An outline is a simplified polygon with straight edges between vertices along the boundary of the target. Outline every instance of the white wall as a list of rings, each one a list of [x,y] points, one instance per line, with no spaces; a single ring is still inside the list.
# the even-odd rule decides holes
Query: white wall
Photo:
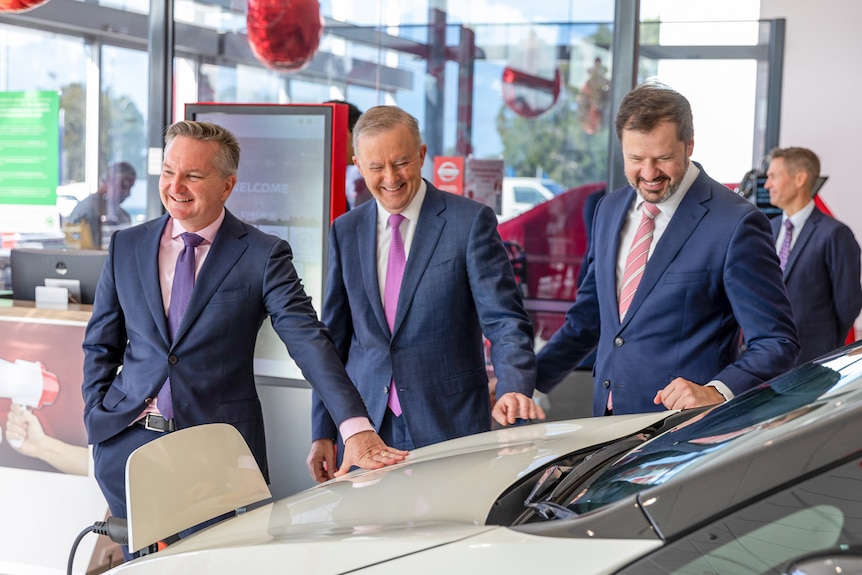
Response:
[[[862,2],[843,0],[761,0],[761,19],[786,18],[786,38],[779,146],[799,146],[811,148],[821,159],[821,172],[830,178],[820,192],[822,198],[837,218],[851,227],[858,241],[862,242],[862,194],[859,179],[862,160],[854,138],[862,133],[862,115],[860,111],[862,88],[862,74],[857,59],[862,53],[862,36],[859,32],[859,23],[862,19]],[[857,319],[857,332],[861,324]]]

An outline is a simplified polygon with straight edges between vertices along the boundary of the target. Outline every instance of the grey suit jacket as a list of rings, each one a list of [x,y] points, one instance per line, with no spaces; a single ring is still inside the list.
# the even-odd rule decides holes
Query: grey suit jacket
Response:
[[[482,335],[491,341],[491,356],[498,382],[497,396],[514,390],[531,396],[534,387],[535,369],[532,326],[524,307],[505,249],[496,230],[497,218],[490,208],[472,200],[446,193],[428,185],[403,277],[393,334],[389,330],[381,301],[377,269],[377,202],[367,202],[335,220],[330,234],[329,269],[322,318],[329,328],[351,378],[359,390],[378,430],[386,408],[390,380],[394,375],[405,421],[416,447],[487,430],[491,427],[488,389]],[[335,438],[337,429],[318,401],[313,406],[313,439]]]

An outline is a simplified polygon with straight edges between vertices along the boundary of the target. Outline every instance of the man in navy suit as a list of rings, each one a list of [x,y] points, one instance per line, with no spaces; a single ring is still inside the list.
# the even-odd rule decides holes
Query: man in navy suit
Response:
[[[343,368],[328,331],[318,319],[292,263],[291,247],[284,241],[243,223],[223,207],[235,184],[240,150],[233,134],[216,124],[181,121],[168,128],[159,190],[167,215],[113,235],[84,340],[84,418],[93,452],[96,478],[115,517],[126,517],[124,475],[126,459],[133,450],[171,430],[220,421],[236,426],[250,447],[264,476],[268,477],[263,415],[254,383],[253,356],[258,329],[267,316],[306,377],[347,435],[344,472],[351,464],[373,469],[403,459],[405,453],[387,448],[373,430],[360,397]],[[180,235],[191,231],[204,239],[196,249],[196,280],[187,309],[173,339],[169,331],[168,317],[175,263],[184,243]],[[159,393],[169,377],[174,418],[164,418],[169,406],[159,404]]]
[[[783,210],[783,215],[772,219],[772,229],[776,242],[776,250],[780,256],[786,241],[783,275],[799,337],[801,349],[797,363],[803,363],[829,352],[843,345],[850,329],[862,308],[862,287],[860,283],[860,248],[852,232],[847,226],[817,209],[813,197],[813,187],[820,174],[820,161],[815,153],[805,148],[792,147],[775,149],[770,152],[765,188],[769,191],[770,203]]]
[[[492,360],[498,381],[492,417],[502,425],[545,416],[532,399],[535,377],[532,325],[522,303],[506,250],[496,230],[497,217],[489,206],[435,189],[420,176],[426,153],[416,119],[395,106],[377,106],[365,112],[354,128],[355,162],[375,199],[359,206],[335,220],[330,233],[329,268],[322,318],[329,328],[349,374],[361,394],[380,435],[391,446],[409,449],[491,429],[492,414],[483,349],[483,334],[490,340]],[[336,427],[315,393],[313,408],[312,447],[307,461],[313,477],[320,482],[328,478],[335,467]],[[403,242],[406,260],[397,303],[384,303],[392,230],[388,219],[395,213],[405,217],[396,227]]]
[[[596,208],[587,272],[563,325],[538,353],[537,389],[546,392],[563,379],[596,345],[593,415],[620,414],[695,407],[719,403],[791,368],[800,349],[766,216],[753,205],[707,176],[703,168],[689,160],[693,150],[693,122],[689,103],[681,94],[658,82],[646,82],[624,97],[615,122],[629,185],[604,196]],[[626,260],[644,210],[654,214],[654,229],[645,266],[627,311],[621,315],[619,298]],[[740,327],[745,337],[747,350],[740,354]]]

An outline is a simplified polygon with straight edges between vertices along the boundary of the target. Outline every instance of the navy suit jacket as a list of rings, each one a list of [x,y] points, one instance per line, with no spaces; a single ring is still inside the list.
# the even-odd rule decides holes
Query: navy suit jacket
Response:
[[[652,404],[655,394],[678,376],[700,384],[719,379],[736,395],[793,367],[798,351],[797,336],[767,219],[755,206],[708,177],[701,167],[700,174],[685,195],[651,255],[631,305],[622,324],[618,312],[616,272],[621,230],[636,193],[629,185],[604,197],[597,207],[588,262],[588,270],[563,325],[538,354],[537,390],[549,391],[597,345],[593,409],[594,416],[604,414],[609,392],[613,392],[614,414],[662,410],[664,406]],[[746,336],[747,352],[739,354],[739,327]]]
[[[306,378],[321,392],[337,421],[367,414],[360,398],[343,369],[328,331],[318,318],[292,264],[292,251],[285,241],[245,224],[228,212],[197,278],[187,311],[173,343],[170,339],[159,282],[158,256],[160,239],[169,215],[114,234],[95,296],[93,313],[84,338],[84,417],[90,443],[100,443],[124,431],[146,407],[148,398],[154,398],[169,375],[171,380],[175,418],[178,428],[222,421],[236,426],[249,445],[263,472],[267,474],[265,439],[262,412],[254,381],[253,358],[258,331],[267,315]]]
[[[797,328],[801,350],[797,363],[805,362],[829,352],[843,345],[850,329],[862,308],[862,288],[860,284],[860,248],[850,228],[815,208],[801,230],[787,261],[783,275]],[[774,217],[772,223],[773,237],[777,239],[783,217]]]
[[[482,335],[490,340],[498,397],[513,390],[531,396],[536,376],[532,326],[523,305],[508,256],[496,229],[498,220],[490,208],[472,200],[441,191],[428,185],[404,272],[393,334],[389,330],[381,300],[377,268],[377,201],[368,201],[335,220],[330,233],[329,268],[322,318],[329,328],[350,376],[360,392],[378,431],[386,409],[390,380],[394,376],[405,422],[416,447],[491,429],[488,385]],[[336,428],[318,401],[313,404],[313,439],[336,438]]]

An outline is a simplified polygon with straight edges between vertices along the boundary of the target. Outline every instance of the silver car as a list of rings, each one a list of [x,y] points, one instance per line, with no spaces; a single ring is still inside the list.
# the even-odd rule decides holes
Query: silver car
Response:
[[[134,549],[229,509],[244,508],[240,514],[109,572],[121,574],[238,573],[368,574],[441,573],[447,574],[565,572],[583,574],[759,574],[839,572],[859,572],[859,547],[862,543],[862,346],[854,345],[794,370],[724,404],[706,409],[552,422],[498,430],[415,450],[405,462],[382,470],[355,472],[273,503],[240,438],[236,453],[221,434],[233,429],[226,425],[204,426],[171,434],[144,447],[153,453],[139,468],[129,464],[130,520]],[[152,489],[174,490],[174,502],[163,505]]]

